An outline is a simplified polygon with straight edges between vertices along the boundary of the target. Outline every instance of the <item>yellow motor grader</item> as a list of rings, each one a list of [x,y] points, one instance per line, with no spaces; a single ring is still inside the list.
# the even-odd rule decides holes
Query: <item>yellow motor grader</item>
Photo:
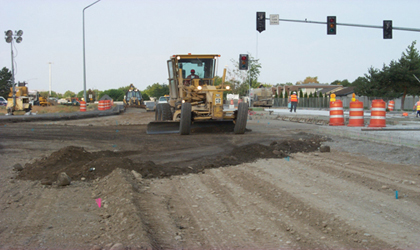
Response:
[[[170,91],[168,103],[158,103],[156,107],[155,116],[155,121],[148,124],[147,134],[178,133],[181,135],[186,135],[190,134],[192,128],[202,127],[217,126],[228,123],[232,124],[234,133],[241,134],[245,133],[248,113],[248,107],[247,103],[240,103],[237,109],[224,109],[223,93],[230,90],[228,85],[224,84],[225,80],[226,70],[224,70],[221,85],[215,86],[215,75],[217,60],[220,55],[199,55],[186,54],[182,55],[173,55],[167,62],[169,78],[169,91]]]

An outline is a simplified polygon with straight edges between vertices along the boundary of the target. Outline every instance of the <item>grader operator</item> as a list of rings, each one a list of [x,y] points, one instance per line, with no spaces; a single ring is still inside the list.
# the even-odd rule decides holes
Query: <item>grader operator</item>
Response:
[[[188,54],[186,55],[173,55],[167,62],[169,78],[168,79],[169,83],[170,97],[168,103],[157,103],[156,110],[155,121],[148,124],[147,133],[150,134],[173,133],[178,133],[182,135],[187,135],[191,133],[191,128],[206,126],[218,126],[225,123],[230,123],[234,125],[233,131],[237,134],[242,134],[245,132],[248,113],[248,105],[245,103],[240,103],[237,109],[224,109],[223,104],[223,92],[229,91],[229,86],[224,84],[225,80],[226,70],[224,71],[221,85],[215,86],[215,74],[217,62],[219,55],[196,55]]]

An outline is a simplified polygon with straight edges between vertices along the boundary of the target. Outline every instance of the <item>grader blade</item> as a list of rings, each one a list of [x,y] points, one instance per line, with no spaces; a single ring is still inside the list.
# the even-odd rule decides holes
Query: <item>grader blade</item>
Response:
[[[233,132],[235,124],[231,121],[201,121],[199,122],[193,122],[191,125],[191,132],[200,133],[214,133]],[[146,134],[160,134],[179,133],[180,122],[168,121],[156,121],[148,123]]]
[[[164,134],[175,133],[179,133],[179,130],[180,122],[168,121],[153,121],[155,122],[150,122],[147,126],[146,134]]]

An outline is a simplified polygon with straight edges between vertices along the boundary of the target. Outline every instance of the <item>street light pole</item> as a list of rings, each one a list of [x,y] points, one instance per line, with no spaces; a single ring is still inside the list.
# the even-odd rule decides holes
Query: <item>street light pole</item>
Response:
[[[51,98],[52,88],[52,71],[51,66],[52,62],[47,63],[49,64],[49,94]]]
[[[16,43],[18,43],[22,42],[22,38],[23,32],[22,30],[16,31],[14,33],[10,30],[9,30],[5,32],[5,38],[6,42],[11,44],[11,53],[12,73],[12,90],[13,106],[11,111],[12,115],[16,107],[16,90],[15,86],[14,67],[14,62],[13,57],[14,59],[13,48],[13,42],[15,39]],[[9,111],[8,109],[8,113],[9,115]]]
[[[87,6],[83,9],[83,66],[84,84],[84,101],[86,101],[86,71],[85,54],[85,16],[84,14],[86,9],[99,2],[101,0],[97,0],[97,1]]]

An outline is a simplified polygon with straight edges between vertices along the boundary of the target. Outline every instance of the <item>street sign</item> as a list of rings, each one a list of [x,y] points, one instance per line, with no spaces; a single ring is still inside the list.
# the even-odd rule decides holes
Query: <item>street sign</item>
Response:
[[[270,14],[270,25],[279,25],[279,14]]]

